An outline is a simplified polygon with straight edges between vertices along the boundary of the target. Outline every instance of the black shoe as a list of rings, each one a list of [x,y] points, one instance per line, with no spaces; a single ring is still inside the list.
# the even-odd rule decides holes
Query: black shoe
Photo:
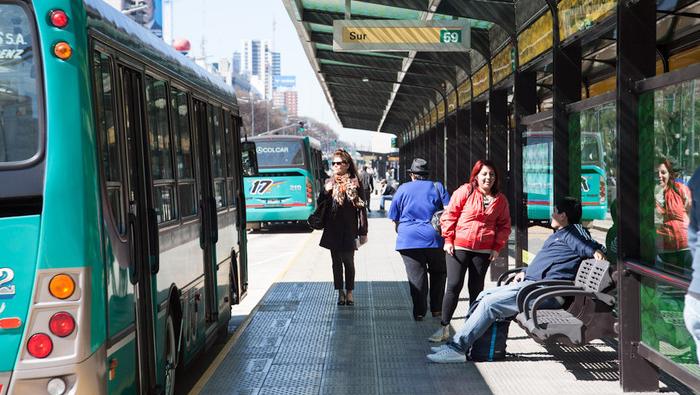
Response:
[[[340,293],[339,292],[337,305],[342,306],[346,305],[346,297],[345,293]]]
[[[423,315],[416,315],[418,316],[414,316],[414,320],[417,321],[422,321],[424,317]]]
[[[354,301],[349,299],[346,301],[346,305],[350,306],[354,306]]]

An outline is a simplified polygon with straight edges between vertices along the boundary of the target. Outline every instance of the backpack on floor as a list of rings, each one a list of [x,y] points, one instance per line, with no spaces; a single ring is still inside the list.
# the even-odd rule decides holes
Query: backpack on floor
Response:
[[[506,353],[506,343],[508,336],[509,326],[512,320],[508,319],[507,320],[497,321],[489,327],[487,331],[478,339],[474,343],[471,348],[468,355],[469,359],[473,361],[496,361],[505,359]]]

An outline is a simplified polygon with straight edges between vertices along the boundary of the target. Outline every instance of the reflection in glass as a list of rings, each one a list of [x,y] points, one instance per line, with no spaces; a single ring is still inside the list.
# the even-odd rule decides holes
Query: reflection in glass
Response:
[[[5,35],[0,47],[2,54],[0,58],[0,163],[24,161],[32,158],[39,151],[39,136],[36,67],[34,60],[32,28],[26,13],[21,6],[10,4],[0,4],[0,32],[11,33]]]
[[[177,213],[175,208],[174,193],[173,187],[169,185],[163,185],[154,187],[154,204],[157,216],[157,223],[162,223],[171,221],[176,218]]]

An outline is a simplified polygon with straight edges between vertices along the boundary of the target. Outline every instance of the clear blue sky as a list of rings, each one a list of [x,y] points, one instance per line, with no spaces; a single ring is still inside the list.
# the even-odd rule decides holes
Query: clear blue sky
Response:
[[[241,51],[241,40],[247,39],[274,40],[275,51],[281,52],[283,75],[295,75],[297,79],[297,89],[299,93],[299,115],[310,116],[333,127],[343,140],[365,144],[373,137],[368,132],[343,130],[336,120],[324,95],[317,78],[305,54],[295,28],[281,0],[173,0],[173,34],[175,38],[188,38],[193,46],[189,54],[200,57],[202,53],[201,44],[204,36],[206,53],[210,62],[225,57],[230,59],[234,51]],[[169,0],[163,0],[164,18],[168,15]],[[276,23],[276,31],[273,38],[273,18]],[[168,21],[163,21],[167,30]]]

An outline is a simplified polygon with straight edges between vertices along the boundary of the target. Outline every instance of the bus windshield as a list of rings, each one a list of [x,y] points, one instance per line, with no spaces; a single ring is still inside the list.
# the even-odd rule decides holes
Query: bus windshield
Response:
[[[302,141],[288,140],[271,141],[265,140],[255,140],[259,168],[282,167],[304,167],[305,163],[303,144]]]
[[[33,46],[33,32],[28,15],[24,8],[16,4],[0,4],[0,163],[17,162],[25,161],[35,156],[39,151],[39,132],[37,90],[37,76]]]

